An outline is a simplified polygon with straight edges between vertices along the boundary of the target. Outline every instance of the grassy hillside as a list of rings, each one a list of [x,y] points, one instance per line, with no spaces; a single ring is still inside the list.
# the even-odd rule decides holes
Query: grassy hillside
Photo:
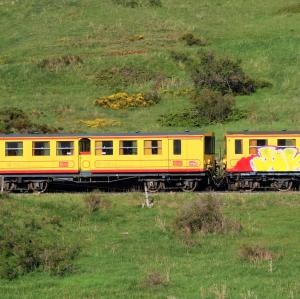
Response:
[[[273,84],[271,88],[262,89],[250,96],[237,96],[237,105],[249,110],[248,118],[240,121],[206,126],[200,129],[217,131],[219,140],[227,129],[294,129],[299,127],[299,86],[298,82],[300,65],[299,6],[297,1],[268,0],[260,2],[238,0],[234,1],[162,0],[162,6],[149,6],[146,0],[141,1],[146,5],[133,8],[122,5],[110,0],[97,1],[93,0],[78,1],[74,0],[59,1],[37,0],[16,1],[0,0],[0,105],[21,107],[40,123],[46,123],[63,127],[65,131],[79,132],[92,131],[127,131],[131,130],[156,131],[187,129],[174,127],[170,128],[162,127],[157,121],[158,116],[163,113],[178,112],[191,105],[187,95],[176,95],[176,91],[192,87],[192,82],[184,67],[177,64],[170,58],[170,51],[178,51],[195,54],[199,49],[198,45],[190,47],[178,39],[184,34],[189,32],[208,41],[206,48],[219,54],[241,59],[244,70],[253,78],[267,80]],[[121,91],[132,93],[153,90],[155,84],[159,78],[163,78],[162,88],[158,90],[162,97],[161,103],[148,108],[115,111],[94,106],[94,101],[99,97]],[[38,66],[45,59],[56,59],[65,55],[78,55],[84,63],[68,65],[56,65],[52,69]],[[112,81],[102,80],[103,74],[107,74],[114,68],[134,69],[125,87],[112,74]],[[88,127],[78,121],[104,117],[120,121],[119,125],[96,129]],[[133,36],[142,35],[142,40]]]
[[[143,194],[131,193],[129,194],[102,194],[101,198],[105,203],[104,207],[90,215],[85,207],[82,194],[34,195],[15,195],[8,199],[1,199],[1,220],[10,215],[16,223],[31,223],[30,230],[43,230],[47,219],[60,218],[55,221],[62,243],[72,239],[81,249],[79,256],[75,260],[75,271],[62,277],[45,272],[36,271],[12,280],[0,280],[0,290],[1,298],[171,298],[271,298],[300,298],[299,281],[299,240],[297,233],[300,222],[299,218],[300,206],[298,195],[273,193],[258,194],[217,194],[226,216],[240,220],[244,230],[238,233],[220,234],[202,236],[197,234],[189,243],[174,228],[174,219],[187,200],[194,200],[208,195],[190,194],[161,194],[155,196],[155,205],[153,209],[142,209],[140,205],[143,200]],[[240,258],[240,250],[244,245],[265,248],[274,255],[270,260],[247,261]],[[42,227],[34,227],[32,219],[39,219]],[[158,272],[161,279],[156,279]]]

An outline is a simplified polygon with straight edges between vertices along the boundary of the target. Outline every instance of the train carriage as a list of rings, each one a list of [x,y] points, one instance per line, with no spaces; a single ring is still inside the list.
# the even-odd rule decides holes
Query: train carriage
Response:
[[[0,174],[4,179],[4,189],[9,190],[22,189],[44,191],[49,183],[62,181],[75,183],[96,184],[108,183],[134,180],[146,183],[150,191],[155,191],[168,187],[179,187],[185,191],[190,191],[195,189],[199,182],[209,184],[209,171],[214,162],[214,134],[201,132],[161,133],[138,133],[110,134],[56,134],[0,135]]]
[[[282,190],[289,190],[299,187],[300,177],[300,156],[299,152],[300,144],[300,131],[287,131],[262,132],[252,131],[228,132],[225,137],[226,157],[226,173],[229,189],[234,190],[242,189],[247,190],[265,189]]]

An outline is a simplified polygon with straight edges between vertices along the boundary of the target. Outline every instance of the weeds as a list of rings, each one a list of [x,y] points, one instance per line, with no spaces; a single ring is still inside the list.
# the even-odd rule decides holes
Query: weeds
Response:
[[[300,3],[297,3],[293,4],[283,7],[277,11],[277,14],[295,14],[300,13]]]
[[[175,227],[177,230],[185,232],[188,235],[198,232],[205,234],[222,233],[227,233],[231,231],[239,231],[243,228],[240,223],[226,218],[223,213],[219,202],[211,196],[206,199],[200,199],[196,201],[190,202],[183,206],[175,220]]]
[[[75,55],[67,55],[56,58],[51,58],[43,59],[38,65],[40,68],[47,69],[51,71],[57,71],[59,68],[71,65],[80,64],[84,63],[83,62],[83,61],[79,56]]]
[[[138,67],[129,66],[131,67],[122,67],[124,68],[114,67],[109,69],[105,69],[100,72],[96,73],[96,84],[99,86],[107,86],[114,89],[119,88],[125,88],[131,85],[136,84],[140,84],[151,80],[157,77],[157,75],[151,71]]]
[[[143,283],[143,286],[148,287],[158,287],[166,285],[169,283],[170,277],[169,272],[168,272],[164,275],[157,271],[150,271],[146,276]]]
[[[124,7],[135,8],[144,6],[157,7],[161,7],[162,5],[162,4],[161,0],[113,0],[114,3],[118,5],[120,5]]]
[[[85,205],[87,209],[90,214],[97,211],[101,208],[102,204],[102,201],[100,197],[100,194],[96,192],[89,193],[91,194],[86,195],[84,199]]]
[[[207,43],[204,39],[195,37],[192,33],[186,33],[179,39],[185,42],[187,46],[191,46],[195,45],[200,46],[205,46]]]
[[[254,246],[243,245],[240,249],[239,252],[239,256],[241,259],[246,260],[252,262],[266,261],[273,260],[275,256],[273,252],[267,249],[256,245]]]

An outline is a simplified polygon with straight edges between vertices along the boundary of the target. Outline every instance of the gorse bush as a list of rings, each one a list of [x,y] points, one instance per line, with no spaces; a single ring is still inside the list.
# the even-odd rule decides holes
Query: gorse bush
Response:
[[[128,93],[124,92],[120,92],[109,96],[102,97],[98,99],[95,101],[95,105],[116,110],[127,108],[145,107],[153,105],[159,102],[160,98],[158,94],[154,92],[146,93],[143,94],[141,93],[130,95]]]

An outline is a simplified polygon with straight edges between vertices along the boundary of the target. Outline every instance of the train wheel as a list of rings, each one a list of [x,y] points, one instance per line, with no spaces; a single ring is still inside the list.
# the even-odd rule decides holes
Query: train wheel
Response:
[[[284,192],[289,191],[291,190],[293,185],[293,181],[290,181],[287,180],[283,181],[276,181],[275,185],[278,191]]]
[[[37,192],[41,192],[41,193],[45,192],[48,186],[48,182],[46,181],[42,181],[40,182],[32,182],[28,183],[28,191]]]
[[[181,185],[181,190],[184,192],[192,192],[197,188],[198,184],[198,182],[197,181],[189,180],[185,180],[183,183],[182,187]]]
[[[164,183],[160,181],[156,181],[152,180],[154,181],[146,181],[146,185],[149,192],[151,193],[155,193],[163,189],[164,189]]]

